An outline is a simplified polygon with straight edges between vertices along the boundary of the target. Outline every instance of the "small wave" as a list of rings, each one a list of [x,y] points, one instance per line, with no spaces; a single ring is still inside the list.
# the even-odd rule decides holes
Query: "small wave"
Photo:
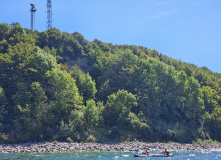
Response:
[[[37,157],[43,156],[41,155],[34,155]]]
[[[189,156],[193,156],[193,157],[197,155],[193,154],[190,154]]]
[[[123,155],[123,157],[129,157],[131,155]]]

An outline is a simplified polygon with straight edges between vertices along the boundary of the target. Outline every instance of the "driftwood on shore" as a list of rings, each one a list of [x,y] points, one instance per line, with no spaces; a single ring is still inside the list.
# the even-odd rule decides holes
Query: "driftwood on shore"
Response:
[[[157,150],[162,150],[166,149],[171,151],[175,151],[180,150],[178,151],[193,150],[220,150],[221,148],[221,143],[211,143],[213,144],[201,143],[188,144],[182,143],[151,143],[139,142],[135,141],[137,142],[114,143],[80,143],[52,142],[27,143],[15,144],[1,144],[0,147],[0,152],[15,153],[22,153],[43,152],[60,152],[77,151],[75,152],[84,151],[93,151],[97,152],[102,151],[123,151],[121,152],[140,150],[146,150],[146,149],[150,151]]]

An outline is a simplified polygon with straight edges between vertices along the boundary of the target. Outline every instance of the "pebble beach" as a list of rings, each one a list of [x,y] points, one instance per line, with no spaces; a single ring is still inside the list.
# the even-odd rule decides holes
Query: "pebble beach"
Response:
[[[55,142],[35,142],[33,143],[9,144],[1,144],[0,147],[0,152],[11,153],[23,153],[44,152],[68,152],[73,151],[77,152],[84,151],[92,151],[96,152],[103,151],[122,152],[126,152],[140,150],[146,150],[146,149],[150,151],[157,150],[162,150],[166,149],[170,151],[174,151],[179,150],[179,151],[194,150],[221,150],[221,143],[211,143],[213,144],[201,143],[188,144],[182,143],[156,143],[136,142],[114,143],[115,142],[99,143],[77,143]]]

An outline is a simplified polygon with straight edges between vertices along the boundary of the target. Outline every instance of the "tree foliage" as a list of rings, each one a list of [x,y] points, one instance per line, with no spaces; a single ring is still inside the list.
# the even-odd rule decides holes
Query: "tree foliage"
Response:
[[[136,139],[147,141],[173,141],[192,142],[199,138],[204,139],[210,138],[221,141],[219,133],[221,129],[221,75],[213,72],[205,67],[200,67],[170,58],[156,51],[142,46],[128,45],[114,45],[110,43],[104,43],[97,39],[89,43],[79,32],[70,33],[62,32],[55,28],[40,32],[22,28],[19,23],[15,23],[11,26],[1,22],[0,27],[0,132],[2,142],[9,142],[42,141],[55,140],[72,142],[73,141],[111,141],[115,140],[122,141]],[[89,68],[86,74],[81,67]]]

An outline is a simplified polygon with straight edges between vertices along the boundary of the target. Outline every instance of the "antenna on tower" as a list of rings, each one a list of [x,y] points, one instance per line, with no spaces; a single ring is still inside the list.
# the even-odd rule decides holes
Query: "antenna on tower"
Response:
[[[30,8],[31,14],[31,29],[34,30],[34,26],[35,16],[35,12],[37,11],[34,4],[30,4],[31,6],[31,10]]]
[[[47,24],[46,25],[48,29],[52,27],[52,7],[51,0],[47,0]]]

